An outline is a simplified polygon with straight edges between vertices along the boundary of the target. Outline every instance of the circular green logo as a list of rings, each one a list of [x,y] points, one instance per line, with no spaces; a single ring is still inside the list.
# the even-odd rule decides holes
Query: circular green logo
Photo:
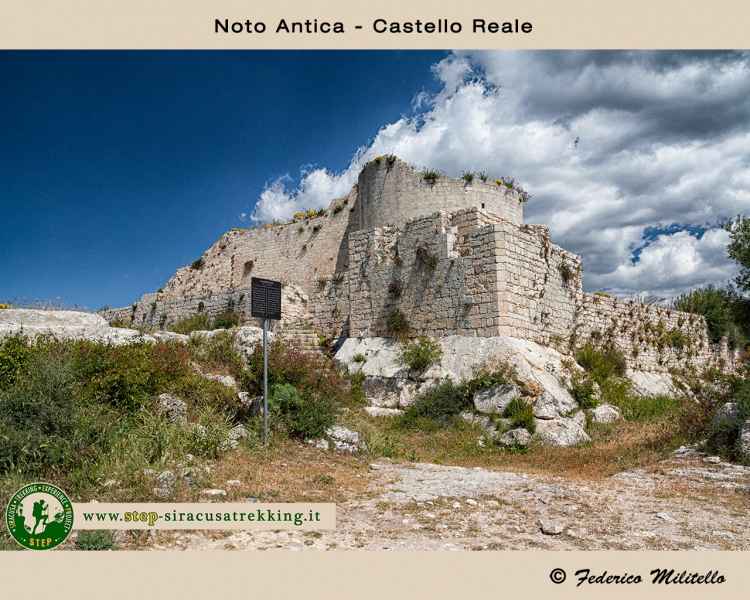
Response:
[[[51,484],[39,482],[29,484],[20,489],[11,497],[6,510],[6,523],[11,536],[23,547],[34,550],[46,550],[56,547],[66,539],[73,527],[73,512],[72,503],[64,491]]]

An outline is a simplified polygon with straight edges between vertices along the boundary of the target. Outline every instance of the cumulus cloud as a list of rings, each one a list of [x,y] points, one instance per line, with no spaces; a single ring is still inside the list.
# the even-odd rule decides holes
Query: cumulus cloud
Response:
[[[737,52],[500,52],[454,53],[432,68],[442,87],[436,95],[416,95],[413,114],[383,126],[370,144],[359,149],[346,170],[337,174],[321,168],[303,170],[297,188],[286,177],[269,184],[260,197],[251,218],[259,222],[286,218],[302,207],[325,207],[332,199],[347,193],[364,163],[378,154],[393,153],[420,166],[430,166],[455,176],[466,170],[484,171],[493,176],[515,176],[533,196],[526,208],[527,221],[549,224],[555,242],[583,256],[587,289],[609,289],[625,295],[646,289],[668,295],[702,283],[724,283],[733,273],[725,251],[726,235],[718,224],[738,213],[750,211],[750,55]],[[707,231],[700,238],[685,231],[665,233],[653,240],[645,240],[648,229],[673,225],[698,226]],[[634,249],[646,246],[634,259]]]

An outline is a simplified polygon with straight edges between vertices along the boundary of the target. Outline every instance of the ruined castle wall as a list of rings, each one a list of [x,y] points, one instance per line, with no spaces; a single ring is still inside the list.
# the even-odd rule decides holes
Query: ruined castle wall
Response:
[[[172,299],[191,297],[204,297],[211,294],[249,287],[252,276],[278,280],[285,284],[294,283],[311,295],[316,291],[319,281],[331,278],[336,270],[346,270],[347,253],[341,250],[348,236],[349,219],[357,199],[354,192],[345,198],[334,201],[324,216],[283,224],[267,225],[251,229],[235,229],[226,233],[202,255],[199,268],[183,267],[170,279],[161,291],[161,297]]]
[[[501,334],[535,341],[548,346],[551,340],[569,336],[575,319],[576,298],[581,292],[581,262],[579,257],[551,243],[548,228],[538,225],[515,225],[504,220],[495,225],[496,251],[496,262],[498,271],[501,324]]]
[[[102,316],[110,322],[116,321],[128,327],[152,329],[165,329],[182,320],[198,314],[203,314],[212,319],[228,311],[237,312],[242,323],[262,326],[261,320],[251,317],[250,287],[220,292],[212,292],[203,296],[193,296],[182,298],[167,297],[157,293],[146,293],[133,306],[101,311]],[[308,313],[308,298],[297,286],[284,286],[282,290],[283,323],[305,318]],[[271,330],[278,326],[278,322],[271,322]]]
[[[720,366],[721,361],[732,361],[728,353],[717,345],[711,344],[708,335],[705,320],[702,316],[673,310],[659,305],[648,305],[632,300],[625,300],[593,294],[582,294],[579,301],[572,341],[577,348],[586,343],[613,345],[621,351],[627,359],[629,368],[647,371],[666,372],[671,369],[680,369],[690,366],[706,367],[711,365]]]
[[[513,223],[523,223],[523,206],[518,192],[492,182],[485,183],[476,178],[471,184],[442,176],[433,183],[424,180],[421,173],[403,161],[397,160],[391,162],[385,157],[367,164],[360,174],[358,181],[358,203],[353,219],[353,226],[358,229],[365,230],[386,225],[403,224],[417,217],[424,216],[440,211],[453,211],[470,208],[483,209]]]
[[[388,317],[399,312],[405,316],[412,335],[497,335],[499,318],[497,311],[497,281],[493,255],[494,248],[493,225],[483,225],[477,210],[459,212],[453,215],[442,212],[412,220],[401,228],[388,226],[352,233],[349,240],[350,335],[358,337],[387,336],[393,333]]]

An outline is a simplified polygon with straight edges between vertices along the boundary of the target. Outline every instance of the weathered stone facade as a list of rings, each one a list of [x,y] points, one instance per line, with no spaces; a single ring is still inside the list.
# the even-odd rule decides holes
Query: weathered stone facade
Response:
[[[506,336],[528,340],[569,352],[587,341],[612,343],[623,351],[632,369],[662,372],[691,364],[731,365],[732,357],[725,347],[709,343],[704,318],[655,306],[582,292],[581,258],[551,243],[547,226],[523,224],[523,195],[501,184],[440,178],[433,180],[394,157],[382,157],[366,165],[348,196],[333,201],[323,216],[225,233],[194,265],[180,269],[159,292],[145,295],[131,307],[107,312],[108,319],[161,328],[200,311],[213,316],[231,308],[249,320],[249,285],[251,276],[267,277],[300,287],[293,293],[285,292],[285,320],[309,321],[326,338],[389,336],[397,315],[412,335]]]

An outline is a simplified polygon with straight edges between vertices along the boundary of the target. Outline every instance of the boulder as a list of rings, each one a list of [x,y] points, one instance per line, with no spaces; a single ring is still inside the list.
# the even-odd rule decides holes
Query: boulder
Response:
[[[403,411],[398,409],[392,408],[386,408],[375,406],[369,406],[364,409],[367,414],[373,417],[390,417],[402,415]]]
[[[538,419],[553,419],[565,416],[577,408],[578,405],[572,397],[558,396],[554,396],[545,391],[535,400],[533,406],[534,416]]]
[[[667,373],[659,373],[631,370],[626,371],[626,378],[629,379],[632,385],[632,391],[637,394],[643,396],[668,395],[674,395],[677,391],[671,376]]]
[[[515,369],[521,387],[535,395],[545,392],[562,406],[569,405],[573,400],[568,390],[568,371],[563,365],[565,357],[555,350],[529,341],[504,336],[490,337],[446,336],[438,340],[442,350],[441,360],[419,375],[409,372],[401,360],[401,345],[395,340],[384,338],[348,338],[334,355],[337,363],[353,372],[358,370],[365,375],[365,395],[375,404],[388,408],[395,407],[393,399],[385,396],[398,392],[399,398],[398,407],[408,406],[419,392],[445,378],[455,382],[460,382],[471,378],[478,369],[494,362],[505,362]],[[368,359],[363,363],[353,360],[356,355],[363,355]],[[368,387],[370,379],[376,380]]]
[[[573,446],[589,442],[590,438],[578,420],[574,418],[561,418],[550,420],[536,420],[536,434],[541,443],[548,446],[564,447]]]
[[[248,438],[249,434],[247,430],[243,425],[239,424],[232,428],[229,432],[226,439],[221,445],[221,449],[225,451],[231,450],[236,448],[240,445],[240,440]]]
[[[154,495],[160,498],[166,498],[170,496],[174,493],[177,478],[173,471],[165,470],[156,477],[156,486],[153,490]]]
[[[34,309],[5,309],[0,312],[0,339],[14,335],[24,335],[30,338],[34,338],[41,335],[50,335],[58,339],[65,340],[69,339],[84,340],[107,344],[118,345],[142,342],[156,342],[155,338],[132,329],[110,327],[108,323],[104,318],[97,314],[78,311],[57,310],[53,311]]]
[[[178,397],[168,393],[163,393],[158,396],[157,401],[158,411],[166,417],[169,422],[183,424],[187,423],[187,403]]]
[[[473,401],[475,409],[481,413],[490,414],[502,414],[511,401],[521,396],[520,388],[513,384],[505,384],[478,391],[474,396]]]
[[[610,404],[605,403],[598,406],[591,410],[590,414],[592,422],[602,424],[612,423],[622,418],[621,414],[618,408]]]
[[[738,407],[736,402],[726,402],[715,412],[712,422],[713,426],[717,427],[723,424],[732,424],[738,417]]]
[[[334,426],[326,429],[326,435],[330,438],[335,450],[342,452],[354,453],[360,450],[363,446],[360,441],[360,434],[341,426]]]
[[[541,532],[546,535],[559,535],[563,533],[565,526],[562,522],[551,519],[546,517],[539,520],[539,524]]]
[[[234,330],[233,348],[247,361],[255,350],[257,344],[262,344],[262,328],[255,326],[242,326]],[[270,345],[275,336],[270,330],[267,335],[267,340]]]
[[[484,430],[487,435],[491,438],[495,437],[497,433],[497,428],[490,418],[485,415],[479,415],[469,411],[465,411],[459,414],[460,418],[466,422],[479,427]]]
[[[237,383],[234,377],[230,375],[214,374],[202,374],[203,377],[209,380],[214,381],[220,383],[225,386],[233,389],[237,389]]]
[[[531,435],[525,428],[517,428],[506,432],[499,437],[497,441],[500,445],[508,447],[524,448],[531,442]]]

